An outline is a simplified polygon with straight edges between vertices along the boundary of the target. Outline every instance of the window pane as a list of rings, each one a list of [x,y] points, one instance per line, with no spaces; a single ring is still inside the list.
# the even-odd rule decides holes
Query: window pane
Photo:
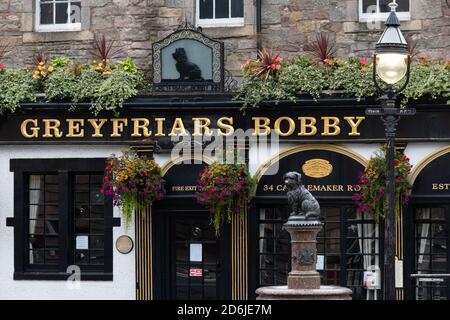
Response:
[[[215,18],[229,18],[229,0],[215,0]]]
[[[398,0],[395,2],[399,5],[398,6],[396,10],[398,12],[409,12],[409,0]],[[380,12],[390,12],[391,10],[389,6],[388,5],[393,1],[391,0],[379,0],[380,6]]]
[[[70,12],[70,22],[73,23],[80,23],[81,21],[81,2],[73,2],[71,3]]]
[[[376,12],[377,1],[375,0],[363,0],[362,3],[362,12],[365,13],[372,13]]]
[[[244,17],[244,9],[243,0],[231,0],[231,17]]]
[[[68,23],[68,3],[56,3],[56,24],[64,24]]]
[[[199,0],[200,19],[213,19],[213,1],[215,0]]]
[[[40,24],[43,25],[53,24],[53,4],[49,3],[50,4],[42,3],[41,2],[40,9]]]

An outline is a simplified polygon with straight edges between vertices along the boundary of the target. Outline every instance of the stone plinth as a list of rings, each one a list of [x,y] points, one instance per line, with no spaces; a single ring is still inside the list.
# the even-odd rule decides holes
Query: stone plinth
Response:
[[[282,228],[289,232],[291,240],[291,255],[292,259],[291,264],[291,271],[288,276],[288,289],[320,289],[320,274],[316,271],[317,251],[317,235],[324,225],[318,220],[307,220],[291,217],[286,224]]]
[[[335,286],[320,286],[320,274],[316,271],[317,253],[317,235],[324,225],[318,220],[307,220],[303,217],[299,216],[291,216],[286,224],[282,225],[284,229],[289,232],[291,239],[291,271],[288,276],[287,282],[287,286],[278,286],[264,287],[257,289],[258,300],[351,300],[352,291],[347,288]]]
[[[318,289],[290,289],[286,286],[272,286],[268,287],[263,287],[256,290],[256,294],[258,295],[257,300],[351,300],[352,290],[347,288],[335,286],[322,286]]]

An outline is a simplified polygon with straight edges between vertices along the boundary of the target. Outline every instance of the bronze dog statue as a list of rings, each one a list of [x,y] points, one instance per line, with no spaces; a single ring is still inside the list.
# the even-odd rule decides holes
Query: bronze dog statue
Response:
[[[320,219],[320,206],[318,202],[310,192],[306,189],[302,183],[301,178],[301,174],[297,172],[287,172],[283,177],[287,190],[288,202],[291,208],[290,216],[298,216],[305,219]]]

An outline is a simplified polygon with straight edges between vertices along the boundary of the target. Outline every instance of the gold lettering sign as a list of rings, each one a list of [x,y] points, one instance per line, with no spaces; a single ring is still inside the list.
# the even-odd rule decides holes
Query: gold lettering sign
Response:
[[[305,162],[302,167],[302,170],[305,175],[309,177],[316,178],[321,178],[326,177],[331,174],[333,170],[333,166],[329,163],[329,161],[322,159],[312,159]]]
[[[188,119],[178,117],[174,119],[158,118],[148,118],[74,119],[67,118],[55,119],[24,119],[20,125],[21,136],[26,139],[95,138],[121,138],[125,137],[140,138],[174,136],[187,136],[191,134],[195,136],[211,136],[215,131],[220,136],[230,136],[237,130],[234,125],[236,121],[233,117],[223,117],[216,119],[211,119],[207,117],[191,117],[189,122],[185,123]],[[295,117],[281,116],[277,118],[261,117],[252,117],[253,136],[269,136],[272,132],[281,137],[309,137],[322,136],[326,137],[339,136],[355,137],[360,135],[359,128],[365,117],[346,116],[341,119],[336,116],[326,116],[318,118],[309,116]],[[189,125],[192,120],[193,127]]]

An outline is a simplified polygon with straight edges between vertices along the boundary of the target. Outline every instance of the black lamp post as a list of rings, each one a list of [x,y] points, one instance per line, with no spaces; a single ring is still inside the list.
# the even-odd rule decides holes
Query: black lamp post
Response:
[[[408,45],[399,28],[400,22],[396,14],[395,10],[398,5],[394,2],[389,4],[391,12],[385,23],[386,27],[381,37],[376,45],[376,51],[374,57],[373,80],[376,87],[379,91],[385,93],[379,98],[382,108],[373,108],[365,110],[367,115],[380,115],[385,128],[385,133],[387,145],[386,156],[386,197],[387,211],[385,217],[384,246],[384,267],[383,271],[384,295],[384,300],[395,300],[395,253],[396,243],[395,184],[394,155],[396,128],[401,116],[415,114],[415,109],[401,109],[397,107],[397,94],[403,91],[406,87],[409,81],[411,59],[408,50]],[[396,89],[393,86],[405,77],[406,75],[406,81],[400,88]],[[377,76],[388,85],[383,90],[378,82]]]

